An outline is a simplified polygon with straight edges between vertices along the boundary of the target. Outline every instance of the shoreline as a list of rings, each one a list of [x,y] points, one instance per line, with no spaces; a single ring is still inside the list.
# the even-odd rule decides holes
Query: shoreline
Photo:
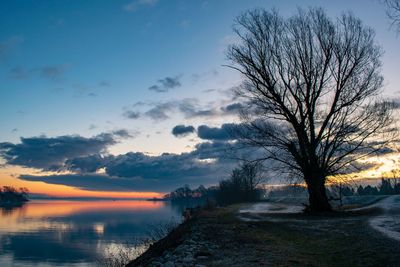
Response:
[[[202,237],[200,232],[196,232],[197,226],[205,211],[201,210],[192,215],[190,219],[182,222],[165,237],[157,241],[153,244],[141,255],[126,265],[127,267],[142,266],[160,266],[164,267],[183,266],[191,266],[202,267],[207,265],[198,264],[198,262],[207,258],[211,254],[210,249],[216,249],[219,247],[208,242],[202,241],[199,239],[204,239],[204,236]]]

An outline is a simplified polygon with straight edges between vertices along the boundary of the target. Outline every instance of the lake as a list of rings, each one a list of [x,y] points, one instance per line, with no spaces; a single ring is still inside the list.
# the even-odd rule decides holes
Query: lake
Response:
[[[78,201],[44,200],[32,200],[20,208],[8,209],[0,208],[0,267],[11,266],[97,266],[96,261],[113,248],[121,246],[126,246],[138,239],[145,237],[154,225],[181,221],[181,207],[172,206],[169,202],[154,201]]]

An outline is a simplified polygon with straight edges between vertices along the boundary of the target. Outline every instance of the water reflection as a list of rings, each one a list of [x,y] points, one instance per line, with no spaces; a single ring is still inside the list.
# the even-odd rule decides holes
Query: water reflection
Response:
[[[21,208],[26,203],[22,203],[17,205],[4,206],[0,206],[0,211],[1,215],[4,215],[5,216],[12,213],[15,210],[17,210]]]
[[[94,266],[96,260],[108,246],[118,244],[124,244],[135,238],[143,237],[148,230],[149,225],[180,220],[181,209],[173,207],[167,203],[161,202],[139,201],[33,201],[19,208],[9,209],[2,209],[0,214],[0,266],[34,266],[47,264],[51,266],[70,266],[74,264],[78,266]]]

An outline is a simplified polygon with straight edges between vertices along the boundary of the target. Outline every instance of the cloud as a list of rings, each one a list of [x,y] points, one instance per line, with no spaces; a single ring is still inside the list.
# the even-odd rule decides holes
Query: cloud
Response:
[[[106,165],[108,161],[113,157],[109,156],[105,156],[98,154],[95,154],[91,155],[79,157],[78,157],[66,160],[64,164],[65,164],[65,168],[71,171],[78,173],[94,173],[101,168]]]
[[[140,7],[145,6],[154,6],[157,2],[157,0],[135,0],[123,6],[123,9],[128,12],[133,12],[140,8]]]
[[[136,119],[140,118],[140,112],[136,112],[131,110],[128,110],[124,112],[123,115],[126,118],[132,119]]]
[[[111,132],[114,136],[122,138],[131,138],[135,137],[140,133],[135,131],[130,131],[126,129],[117,129],[119,130],[115,130]]]
[[[235,139],[235,129],[240,126],[236,124],[230,123],[226,123],[228,124],[224,124],[220,127],[210,127],[206,125],[202,125],[198,127],[197,132],[199,138],[207,140],[231,140]]]
[[[173,101],[169,101],[171,102],[162,102],[157,104],[152,108],[145,112],[144,115],[156,121],[164,120],[169,118],[168,112],[169,113],[175,109],[176,103]]]
[[[214,110],[216,109],[201,106],[196,98],[187,98],[180,100],[175,100],[164,102],[157,103],[150,109],[143,114],[156,121],[168,119],[172,113],[180,113],[186,118],[203,117],[214,116],[218,113]]]
[[[214,144],[210,143],[197,147],[193,152],[178,154],[165,153],[159,156],[151,156],[138,152],[131,152],[116,156],[109,155],[105,156],[99,155],[91,155],[70,159],[65,162],[65,168],[73,172],[73,174],[63,175],[40,175],[36,176],[28,175],[21,175],[20,179],[32,181],[42,181],[48,183],[72,186],[87,190],[126,191],[169,191],[184,184],[188,184],[195,186],[202,184],[208,185],[217,183],[219,179],[226,177],[236,162],[225,158],[228,147],[228,143],[222,143]],[[95,172],[100,169],[104,169],[106,173],[100,174]]]
[[[225,113],[226,114],[234,114],[236,115],[240,113],[240,112],[244,107],[244,105],[240,103],[236,102],[234,103],[228,104],[227,106],[221,107],[221,111]]]
[[[139,152],[131,152],[119,155],[111,155],[107,153],[107,148],[118,141],[118,138],[124,138],[133,135],[127,131],[123,129],[105,133],[89,138],[78,136],[63,136],[51,138],[44,137],[22,138],[20,144],[0,143],[0,154],[5,160],[7,164],[35,168],[40,170],[69,171],[69,174],[46,175],[20,175],[21,179],[32,181],[41,181],[52,184],[59,184],[77,187],[85,190],[130,191],[168,191],[185,184],[189,184],[193,186],[214,184],[227,177],[232,169],[237,163],[232,153],[238,153],[239,145],[233,141],[228,142],[219,140],[197,144],[193,151],[176,154],[166,153],[156,156],[152,156]],[[186,129],[194,131],[193,126],[183,126]]]
[[[164,93],[167,92],[171,89],[173,89],[181,86],[180,80],[181,76],[177,76],[173,77],[166,77],[157,81],[157,84],[151,86],[147,89],[160,93]]]
[[[193,126],[177,125],[172,129],[172,134],[177,137],[186,136],[191,133],[195,132],[195,128]]]
[[[217,161],[217,162],[221,162],[230,161],[231,157],[233,159],[232,154],[235,149],[236,144],[231,144],[227,142],[219,141],[215,141],[211,142],[206,142],[200,143],[195,146],[195,150],[192,151],[191,154],[201,160],[209,159],[213,159]]]
[[[134,178],[114,177],[106,175],[97,174],[71,174],[69,175],[46,175],[42,176],[38,175],[22,175],[18,178],[27,181],[39,181],[51,184],[65,185],[74,187],[85,190],[94,191],[103,191],[126,192],[138,191],[145,192],[152,192],[156,191],[161,192],[166,192],[171,191],[183,185],[188,180],[175,179],[171,180],[157,179],[148,180],[150,179]],[[206,177],[203,179],[192,182],[192,186],[198,186],[201,184],[209,184],[215,182],[214,179],[210,179]]]
[[[102,81],[98,83],[100,84],[97,84],[101,87],[110,87],[111,85],[111,83],[105,80]]]
[[[88,128],[90,130],[94,130],[98,127],[94,124],[90,124]]]
[[[40,73],[41,77],[47,79],[55,81],[61,79],[67,67],[66,65],[50,65],[48,66],[44,66],[36,69],[33,71],[36,71]]]
[[[9,78],[16,80],[23,80],[28,78],[29,76],[29,71],[20,66],[13,67],[15,68],[10,69],[9,74]]]
[[[204,164],[196,161],[196,158],[189,153],[173,154],[165,153],[159,156],[148,156],[141,153],[127,153],[127,154],[116,156],[106,167],[106,173],[111,176],[126,177],[140,177],[144,179],[171,179],[195,177],[206,175],[209,173],[208,164]]]
[[[178,110],[186,117],[184,118],[205,117],[212,117],[216,115],[217,115],[216,109],[213,107],[204,107],[200,105],[198,100],[195,98],[188,98],[182,100],[178,102],[177,103]]]
[[[156,102],[140,102],[136,103],[129,108],[125,107],[122,116],[127,118],[136,119],[146,117],[156,121],[159,121],[168,119],[175,114],[183,115],[184,119],[201,118],[220,118],[223,116],[238,116],[241,109],[247,105],[237,102],[232,102],[237,98],[232,98],[232,94],[228,94],[227,89],[220,92],[224,94],[225,98],[218,101],[202,102],[197,98],[187,98],[164,101]]]
[[[10,69],[9,71],[9,75],[8,75],[10,79],[19,80],[28,79],[31,75],[36,74],[40,76],[41,78],[48,79],[53,81],[57,81],[61,79],[62,79],[66,69],[67,69],[67,65],[48,65],[50,66],[45,66],[34,68],[28,69],[20,66],[16,66]]]
[[[67,135],[55,137],[48,137],[44,136],[25,138],[21,138],[21,142],[17,144],[6,142],[0,143],[0,155],[6,162],[8,164],[34,168],[45,170],[62,170],[64,166],[64,162],[68,159],[95,154],[106,153],[108,147],[117,143],[119,138],[125,138],[131,136],[124,130],[118,130],[112,133],[104,133],[88,138],[76,135]]]
[[[86,190],[95,191],[123,191],[127,192],[132,191],[138,191],[144,189],[140,182],[136,181],[141,179],[131,179],[116,177],[111,177],[106,175],[96,174],[70,174],[68,175],[47,175],[43,176],[25,175],[21,175],[19,178],[23,180],[30,181],[39,181],[51,184],[66,185],[75,187]]]

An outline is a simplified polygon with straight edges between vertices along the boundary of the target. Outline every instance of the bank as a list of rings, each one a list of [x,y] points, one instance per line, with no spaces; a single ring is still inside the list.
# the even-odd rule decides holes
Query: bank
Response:
[[[142,255],[126,266],[237,266],[400,266],[400,243],[385,236],[371,228],[368,221],[371,216],[376,216],[383,212],[378,209],[370,209],[354,212],[342,212],[326,215],[282,214],[272,214],[260,221],[256,220],[244,220],[238,212],[250,204],[242,204],[232,206],[199,211],[189,220],[180,225],[166,237],[155,243]]]

